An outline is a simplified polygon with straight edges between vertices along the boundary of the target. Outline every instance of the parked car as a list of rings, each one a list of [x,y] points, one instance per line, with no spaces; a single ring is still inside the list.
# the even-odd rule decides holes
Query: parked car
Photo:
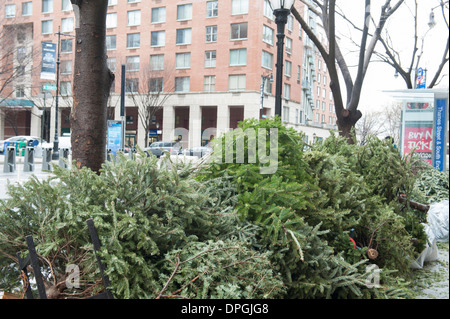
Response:
[[[193,156],[202,157],[212,152],[214,150],[210,147],[206,146],[201,146],[203,147],[195,147],[188,149],[183,150],[183,155],[189,156]]]
[[[41,153],[41,148],[43,143],[47,143],[46,142],[35,136],[28,136],[20,135],[22,136],[17,136],[11,137],[5,140],[1,140],[0,143],[0,154],[4,154],[5,151],[7,146],[17,146],[21,147],[32,146],[35,148],[35,154],[40,153]]]
[[[152,154],[157,157],[159,158],[161,156],[166,152],[167,152],[171,155],[177,155],[181,153],[182,147],[180,143],[176,142],[153,142],[150,146],[144,149],[144,151],[149,157],[151,153]]]

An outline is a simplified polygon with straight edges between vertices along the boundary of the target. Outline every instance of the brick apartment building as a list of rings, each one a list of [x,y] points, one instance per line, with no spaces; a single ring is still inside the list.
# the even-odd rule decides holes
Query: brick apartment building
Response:
[[[109,119],[120,119],[121,65],[126,66],[126,144],[144,147],[146,133],[150,142],[154,140],[170,141],[182,135],[185,146],[197,146],[207,143],[212,136],[237,126],[238,122],[247,118],[259,118],[261,113],[267,116],[273,116],[275,87],[268,79],[276,74],[276,26],[268,0],[109,0],[107,20],[106,43],[109,66],[116,76],[111,92],[108,115]],[[1,13],[2,30],[7,30],[11,44],[2,46],[3,55],[10,54],[13,67],[22,71],[0,93],[0,100],[10,99],[32,101],[34,105],[11,108],[6,111],[23,112],[29,123],[20,129],[20,134],[41,135],[52,142],[55,129],[54,102],[55,91],[43,91],[44,85],[57,82],[40,79],[41,42],[58,42],[57,31],[61,30],[60,43],[60,65],[59,134],[70,133],[70,116],[74,53],[75,19],[70,0],[2,0]],[[335,123],[335,115],[331,111],[325,65],[316,68],[319,58],[297,22],[290,16],[286,28],[284,63],[282,118],[288,125],[305,132],[308,138],[327,136]],[[169,96],[156,106],[149,127],[144,127],[139,115],[141,106],[138,99],[160,89]],[[0,139],[14,135],[3,111],[0,120]],[[312,14],[297,0],[297,11]],[[312,15],[308,21],[315,22]]]

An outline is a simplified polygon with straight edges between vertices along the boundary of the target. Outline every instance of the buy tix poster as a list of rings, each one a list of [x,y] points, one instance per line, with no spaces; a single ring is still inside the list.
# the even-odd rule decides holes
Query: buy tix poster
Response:
[[[432,157],[433,143],[432,124],[430,123],[429,125],[423,124],[419,126],[409,126],[406,124],[404,132],[404,142],[403,146],[404,154],[408,154],[413,151],[414,156],[419,158],[425,161],[431,165]]]

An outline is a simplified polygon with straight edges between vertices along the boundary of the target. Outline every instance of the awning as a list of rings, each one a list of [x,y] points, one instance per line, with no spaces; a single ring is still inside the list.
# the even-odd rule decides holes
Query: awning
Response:
[[[20,108],[31,108],[34,106],[34,102],[30,100],[24,99],[5,99],[0,101],[0,107]]]

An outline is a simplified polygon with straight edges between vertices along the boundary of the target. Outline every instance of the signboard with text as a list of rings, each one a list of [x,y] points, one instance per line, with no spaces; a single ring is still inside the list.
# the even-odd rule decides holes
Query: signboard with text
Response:
[[[56,78],[56,52],[57,48],[55,43],[49,42],[42,42],[42,55],[41,68],[41,72],[40,79],[55,80]]]
[[[432,159],[433,138],[432,129],[432,123],[428,124],[424,123],[420,125],[414,125],[408,126],[407,122],[404,129],[403,150],[404,154],[408,154],[413,151],[414,156],[419,158],[425,161],[430,164]]]
[[[433,163],[432,164],[435,169],[442,171],[445,169],[445,164],[447,152],[446,133],[448,129],[447,124],[448,122],[446,118],[447,112],[447,99],[437,99],[436,104],[434,116],[434,124],[435,124],[433,137],[434,141]]]
[[[119,150],[123,149],[122,143],[123,139],[123,122],[121,121],[112,120],[108,120],[107,127],[107,150],[110,150],[112,154],[116,155]]]

